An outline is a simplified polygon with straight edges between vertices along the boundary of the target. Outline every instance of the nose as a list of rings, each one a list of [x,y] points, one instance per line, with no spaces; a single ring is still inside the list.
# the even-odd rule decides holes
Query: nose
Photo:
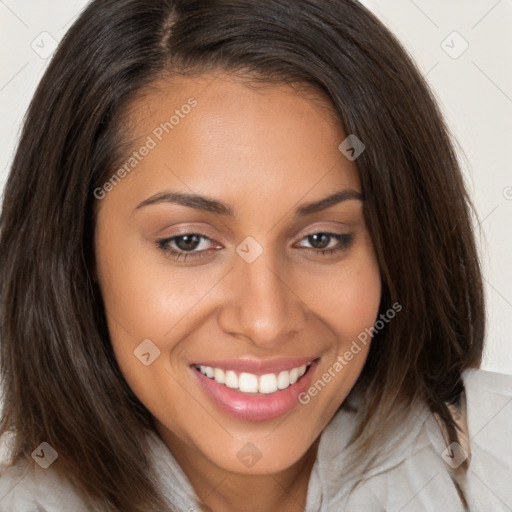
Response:
[[[224,283],[223,302],[218,315],[219,326],[225,332],[241,338],[249,339],[251,343],[261,348],[272,348],[286,341],[290,342],[293,337],[293,333],[302,329],[307,317],[306,312],[307,306],[301,301],[297,282],[292,281],[292,272],[283,270],[283,265],[278,262],[270,249],[264,251],[258,258],[251,263],[247,262],[235,255],[234,269],[229,273],[228,281]]]

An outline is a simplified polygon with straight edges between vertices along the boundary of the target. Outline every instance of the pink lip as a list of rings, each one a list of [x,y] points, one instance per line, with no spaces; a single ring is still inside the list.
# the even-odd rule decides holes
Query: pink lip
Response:
[[[238,374],[244,372],[250,373],[259,376],[270,373],[278,373],[284,370],[290,371],[294,368],[298,368],[313,361],[316,357],[304,357],[302,358],[285,358],[270,360],[241,359],[209,361],[203,361],[195,363],[191,366],[206,366],[221,369],[225,371],[230,370],[234,371]]]
[[[287,413],[299,404],[298,396],[310,387],[314,372],[318,364],[318,359],[314,359],[305,374],[294,384],[283,390],[270,394],[263,394],[257,393],[251,394],[243,393],[236,389],[229,388],[204,375],[192,365],[190,369],[198,380],[202,388],[210,398],[221,410],[238,419],[253,421],[263,421],[279,417]],[[302,359],[293,361],[291,368],[299,361],[298,367],[305,363]],[[222,368],[219,361],[215,361],[215,368]],[[281,362],[278,368],[286,369],[291,367],[283,367]],[[235,361],[230,361],[228,367],[232,369],[231,364]],[[274,373],[267,370],[268,366],[264,368],[267,373]],[[245,364],[243,371],[248,368]],[[204,364],[209,367],[212,364]],[[254,373],[254,367],[250,373]],[[308,358],[307,362],[312,361]]]

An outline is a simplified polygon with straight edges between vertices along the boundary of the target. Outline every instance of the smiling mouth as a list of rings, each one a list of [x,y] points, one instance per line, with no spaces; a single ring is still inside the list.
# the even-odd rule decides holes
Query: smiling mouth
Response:
[[[204,361],[196,363],[190,365],[190,369],[204,392],[220,410],[239,420],[250,421],[265,421],[280,417],[294,410],[300,402],[299,397],[311,384],[320,364],[320,357],[303,357],[299,358],[277,359],[264,361],[244,358],[227,360]]]
[[[302,376],[306,374],[312,362],[288,370],[260,375],[246,372],[238,372],[234,370],[226,370],[209,366],[199,365],[194,365],[197,371],[218,383],[245,394],[271,394],[286,389],[297,382]]]

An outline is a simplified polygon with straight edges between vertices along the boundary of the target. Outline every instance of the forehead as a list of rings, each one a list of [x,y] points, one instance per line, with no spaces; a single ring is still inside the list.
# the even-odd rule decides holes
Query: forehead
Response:
[[[269,107],[276,101],[283,102],[283,110],[292,105],[297,114],[306,114],[312,109],[328,123],[340,127],[339,119],[330,100],[322,91],[308,83],[269,81],[264,78],[248,74],[236,74],[225,71],[219,71],[200,74],[180,75],[159,78],[142,88],[129,103],[125,110],[124,120],[131,123],[132,128],[140,127],[140,122],[145,119],[149,120],[161,108],[179,108],[180,100],[191,95],[200,100],[203,109],[217,107],[227,112],[231,112],[242,106],[253,109]]]
[[[266,194],[271,187],[277,194],[304,191],[318,185],[324,190],[345,186],[360,190],[357,166],[341,154],[337,147],[346,136],[328,100],[311,88],[297,87],[281,83],[251,82],[229,74],[182,76],[155,82],[138,95],[127,110],[122,125],[129,139],[132,151],[149,144],[151,148],[126,180],[148,194],[167,180],[176,181],[193,190],[229,192],[236,196],[237,192],[249,190],[256,194]],[[131,155],[127,152],[125,160]]]

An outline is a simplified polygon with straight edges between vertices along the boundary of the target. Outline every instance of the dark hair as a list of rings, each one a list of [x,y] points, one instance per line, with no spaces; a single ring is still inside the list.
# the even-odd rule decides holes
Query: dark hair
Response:
[[[152,417],[125,382],[111,347],[101,295],[93,276],[94,262],[95,189],[107,182],[130,141],[121,121],[138,94],[157,80],[181,74],[226,71],[264,83],[285,83],[311,86],[327,98],[347,134],[356,134],[367,148],[356,160],[364,195],[364,215],[375,247],[382,278],[381,313],[397,302],[404,310],[383,329],[375,333],[365,367],[355,387],[365,395],[368,405],[353,440],[366,455],[395,409],[399,392],[409,401],[421,400],[443,420],[453,441],[458,435],[446,404],[457,402],[463,389],[462,371],[480,365],[484,334],[484,310],[481,274],[471,224],[472,209],[445,124],[427,85],[404,49],[376,17],[354,0],[96,0],[90,3],[62,40],[33,97],[5,190],[0,228],[1,344],[1,373],[4,401],[0,432],[15,433],[11,462],[28,455],[44,440],[60,453],[54,467],[68,477],[102,510],[145,511],[165,508],[151,477],[143,428],[152,428]]]

